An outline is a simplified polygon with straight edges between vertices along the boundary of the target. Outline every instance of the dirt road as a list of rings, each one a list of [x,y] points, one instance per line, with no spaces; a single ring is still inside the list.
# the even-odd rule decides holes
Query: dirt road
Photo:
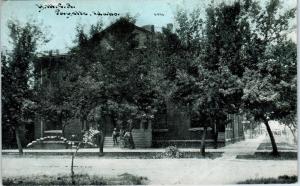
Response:
[[[213,160],[211,159],[102,159],[95,157],[78,157],[75,162],[75,173],[80,173],[93,175],[113,176],[125,173],[135,174],[135,175],[148,177],[152,184],[201,184],[205,183],[224,184],[232,184],[250,178],[271,177],[275,177],[286,174],[291,175],[297,174],[297,161],[285,160],[249,160],[227,159],[218,158]],[[67,156],[55,156],[29,157],[24,157],[18,158],[11,156],[2,156],[2,177],[26,176],[35,175],[45,175],[70,174],[70,168],[71,158]]]

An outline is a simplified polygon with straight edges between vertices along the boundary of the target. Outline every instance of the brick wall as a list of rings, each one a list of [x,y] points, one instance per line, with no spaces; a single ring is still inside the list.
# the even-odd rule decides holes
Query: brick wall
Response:
[[[133,139],[136,147],[139,148],[146,148],[151,147],[152,143],[152,130],[150,129],[133,129],[132,132]]]
[[[195,128],[191,128],[190,118],[187,111],[184,110],[184,108],[177,108],[174,103],[169,102],[167,105],[167,111],[166,128],[163,130],[153,129],[153,147],[164,147],[170,145],[175,145],[179,147],[199,147],[201,142],[201,138],[203,133],[203,127]],[[209,143],[213,142],[213,132],[210,127],[207,132],[206,141]]]

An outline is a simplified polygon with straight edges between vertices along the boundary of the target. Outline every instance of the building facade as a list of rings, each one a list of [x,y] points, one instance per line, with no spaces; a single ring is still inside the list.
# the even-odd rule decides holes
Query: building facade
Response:
[[[203,133],[203,128],[195,123],[187,110],[182,108],[178,108],[174,103],[167,101],[165,112],[156,115],[154,120],[150,122],[141,121],[134,123],[132,133],[134,142],[137,148],[164,147],[174,145],[181,147],[199,147]],[[115,51],[116,39],[131,40],[126,44],[134,49],[141,50],[149,46],[149,42],[155,43],[158,37],[153,25],[147,25],[143,27],[139,27],[130,22],[122,21],[113,24],[99,33],[95,34],[88,42],[93,45],[98,45],[102,48],[108,51]],[[66,121],[63,128],[62,122],[47,120],[38,116],[34,125],[34,133],[35,139],[45,138],[47,136],[63,136],[68,140],[80,140],[84,131],[90,128],[97,128],[97,122],[82,121],[79,119],[73,119]],[[227,115],[228,122],[224,123],[220,122],[214,126],[208,128],[206,140],[209,147],[218,147],[226,145],[226,144],[244,139],[242,117],[237,115]],[[63,62],[67,59],[67,55],[57,55],[47,55],[40,58],[43,62],[41,66],[36,68],[40,73],[40,81],[44,78],[44,82],[39,83],[45,88],[50,89],[56,86],[53,80],[59,73],[67,68]],[[113,147],[112,134],[114,128],[120,131],[120,127],[108,117],[102,121],[105,127],[106,135],[104,147]],[[168,29],[172,29],[172,25],[168,25]]]

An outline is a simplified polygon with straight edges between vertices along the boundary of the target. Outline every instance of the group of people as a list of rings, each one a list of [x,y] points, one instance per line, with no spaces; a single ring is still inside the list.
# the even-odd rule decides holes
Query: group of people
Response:
[[[124,131],[126,130],[120,129],[119,133],[115,127],[112,133],[112,135],[114,146],[119,145],[119,142],[120,140],[122,144],[122,147],[129,148],[134,148],[133,146],[133,142],[131,142],[132,138],[131,139],[131,135],[129,131]],[[119,141],[118,140],[119,137]]]

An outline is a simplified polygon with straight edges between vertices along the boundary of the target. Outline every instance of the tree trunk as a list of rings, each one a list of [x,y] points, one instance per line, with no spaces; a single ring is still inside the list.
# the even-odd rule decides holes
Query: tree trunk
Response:
[[[99,142],[99,156],[103,156],[104,154],[104,149],[103,151],[104,147],[105,135],[105,130],[101,130],[99,136],[98,134]]]
[[[296,129],[292,130],[290,131],[292,131],[293,139],[294,143],[297,144],[299,144],[297,142],[297,138],[295,132],[296,134],[295,130]]]
[[[84,128],[84,123],[83,118],[80,118],[81,126],[82,131],[86,130]]]
[[[218,145],[218,132],[217,125],[219,125],[219,120],[217,121],[215,121],[214,126],[214,148],[217,149]]]
[[[98,129],[100,132],[98,136],[99,148],[99,156],[103,156],[104,154],[104,148],[105,134],[106,132],[104,124],[105,123],[104,121],[106,120],[102,119],[101,124],[100,124]]]
[[[135,149],[135,144],[133,138],[132,132],[130,132],[129,143],[130,143],[130,147],[131,149]]]
[[[87,124],[87,120],[86,116],[82,116],[81,120],[82,126],[82,130],[84,131],[88,130]]]
[[[294,127],[294,130],[291,126],[287,125],[291,132],[293,136],[293,139],[294,143],[298,144],[297,143],[297,138],[295,132],[296,134],[296,130]]]
[[[67,126],[67,122],[63,122],[62,129],[62,137],[66,138],[64,137],[66,137],[65,134],[65,127]]]
[[[279,154],[277,146],[275,140],[274,136],[271,130],[267,119],[264,118],[263,121],[265,125],[270,138],[273,150],[272,153],[274,156],[278,156]]]
[[[21,155],[23,155],[23,150],[20,137],[19,129],[18,125],[15,129],[15,132],[17,144],[20,156]]]
[[[205,142],[207,130],[207,127],[205,126],[203,131],[201,143],[201,155],[204,156],[205,156]]]
[[[75,151],[72,155],[71,166],[71,180],[73,185],[75,185],[75,180],[74,165],[74,160],[79,149],[82,143],[81,141],[77,146]]]
[[[62,112],[61,112],[59,117],[59,121],[60,125],[59,127],[58,125],[56,129],[59,130],[60,127],[63,127],[63,119]]]
[[[132,130],[133,128],[132,123],[130,123],[129,130],[130,135],[129,140],[130,147],[131,149],[135,149],[135,146],[132,134]]]

